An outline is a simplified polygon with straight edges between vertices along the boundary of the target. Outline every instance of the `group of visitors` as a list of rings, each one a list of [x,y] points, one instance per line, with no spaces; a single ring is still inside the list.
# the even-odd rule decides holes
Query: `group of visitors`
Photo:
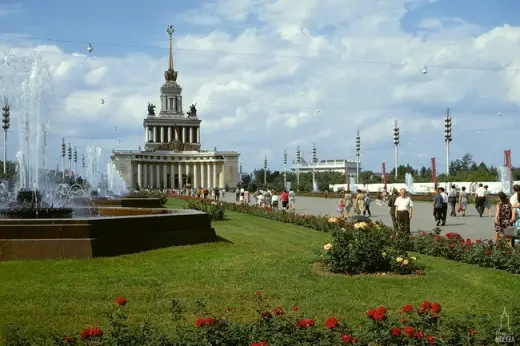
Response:
[[[365,215],[372,216],[370,208],[371,202],[370,196],[368,192],[358,189],[354,195],[350,190],[346,191],[343,199],[340,200],[338,205],[337,210],[343,218],[348,219],[355,214],[358,215]]]
[[[278,191],[269,189],[263,190],[258,190],[254,192],[252,196],[255,200],[255,204],[259,207],[264,208],[271,208],[274,210],[279,210],[280,208],[284,211],[295,211],[295,198],[296,196],[294,190],[285,190],[280,193]],[[243,188],[237,188],[235,193],[236,195],[236,203],[245,204],[251,204],[251,196],[250,192]]]

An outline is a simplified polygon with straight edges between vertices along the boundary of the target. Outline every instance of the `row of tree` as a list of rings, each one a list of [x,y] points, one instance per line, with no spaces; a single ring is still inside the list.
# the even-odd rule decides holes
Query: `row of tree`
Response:
[[[444,173],[436,175],[437,182],[457,182],[466,181],[471,182],[498,181],[498,171],[496,167],[486,165],[484,162],[477,163],[473,159],[471,154],[467,153],[462,158],[454,160],[450,162],[450,173],[449,177]],[[409,165],[400,165],[397,169],[397,179],[395,176],[395,168],[387,173],[387,182],[390,183],[404,182],[406,173],[411,173],[415,182],[432,182],[432,167],[425,167],[415,168]],[[316,172],[316,182],[320,191],[328,190],[330,184],[346,184],[345,173],[329,171],[331,172]],[[287,181],[291,183],[292,188],[302,191],[313,191],[312,173],[306,173],[300,174],[299,178],[300,186],[296,186],[297,180],[296,174],[287,172]],[[251,175],[242,175],[242,185],[249,186],[250,191],[255,189],[264,186],[264,168],[261,169],[255,169]],[[282,190],[284,181],[283,172],[267,170],[267,185],[276,189]],[[359,184],[382,183],[382,174],[368,170],[359,172]],[[520,167],[514,167],[512,170],[513,180],[520,180]]]

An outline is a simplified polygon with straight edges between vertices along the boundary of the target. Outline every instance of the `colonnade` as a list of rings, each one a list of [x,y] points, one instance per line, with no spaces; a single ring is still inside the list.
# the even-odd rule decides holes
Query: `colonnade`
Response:
[[[137,162],[137,182],[141,188],[155,188],[159,189],[178,188],[185,187],[186,179],[189,176],[191,180],[191,187],[202,187],[210,189],[215,187],[224,188],[224,166],[223,162],[209,161],[203,162],[170,162],[166,163],[146,162]]]
[[[145,126],[145,143],[170,143],[174,139],[179,140],[183,143],[200,143],[200,128],[193,126],[177,126],[177,131],[175,131],[175,127],[171,126]]]

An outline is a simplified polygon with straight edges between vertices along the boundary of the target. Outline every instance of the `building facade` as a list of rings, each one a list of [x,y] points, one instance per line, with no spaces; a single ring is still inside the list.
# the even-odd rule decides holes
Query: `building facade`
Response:
[[[322,160],[315,163],[311,162],[297,163],[293,163],[291,169],[292,173],[297,173],[304,174],[302,173],[321,172],[334,172],[345,173],[348,167],[349,174],[355,174],[357,165],[355,161],[341,160]]]
[[[227,186],[235,186],[239,180],[238,167],[239,153],[232,151],[207,151],[201,150],[200,128],[202,120],[198,117],[196,105],[192,103],[185,115],[183,110],[182,89],[177,82],[178,72],[174,70],[173,62],[172,41],[173,28],[169,25],[168,29],[169,39],[169,66],[165,74],[165,81],[160,90],[160,111],[156,116],[154,104],[148,104],[148,114],[143,122],[144,130],[144,150],[123,150],[113,151],[111,158],[121,176],[130,188],[138,187],[143,188],[166,189],[178,189],[186,187],[223,188]]]

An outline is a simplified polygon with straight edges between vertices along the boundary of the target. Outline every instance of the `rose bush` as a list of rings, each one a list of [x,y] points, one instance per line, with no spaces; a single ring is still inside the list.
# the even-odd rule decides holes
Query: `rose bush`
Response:
[[[331,272],[351,275],[369,273],[383,273],[392,272],[398,274],[413,274],[423,269],[417,262],[416,258],[408,256],[407,250],[400,247],[392,230],[380,223],[364,222],[359,222],[355,223],[347,223],[341,228],[332,232],[332,242],[323,246],[324,253],[321,257],[326,266]]]
[[[233,323],[233,307],[228,307],[221,313],[208,313],[204,304],[200,302],[191,326],[187,325],[184,320],[185,312],[177,300],[173,300],[171,306],[173,324],[172,335],[168,336],[144,322],[135,325],[128,321],[134,320],[125,313],[126,298],[123,305],[115,301],[115,310],[110,311],[108,323],[104,326],[90,326],[81,330],[68,333],[45,332],[37,335],[29,332],[23,327],[8,326],[4,338],[4,345],[9,346],[36,345],[81,345],[100,346],[109,345],[170,346],[213,345],[248,346],[321,345],[325,346],[344,345],[377,345],[381,346],[400,345],[493,345],[497,327],[488,316],[477,317],[472,315],[456,318],[445,316],[441,305],[436,302],[424,301],[418,305],[407,304],[393,311],[383,306],[369,308],[366,313],[365,320],[361,325],[348,323],[333,316],[326,316],[321,320],[310,319],[296,306],[287,309],[279,306],[273,308],[268,305],[262,293],[257,290],[255,297],[257,304],[257,319],[248,323]],[[512,324],[512,333],[516,335],[520,334],[520,325]],[[512,317],[520,317],[519,309],[514,309]]]
[[[140,191],[134,191],[124,197],[127,198],[156,198],[160,200],[161,205],[167,204],[166,203],[168,199],[168,195],[159,191],[152,191],[142,190]]]
[[[491,240],[480,240],[472,241],[470,238],[464,239],[460,234],[451,232],[444,235],[436,233],[421,232],[411,237],[410,242],[411,248],[415,251],[427,255],[441,257],[451,260],[507,271],[516,274],[520,274],[520,247],[510,247],[510,239],[504,238],[494,242]]]
[[[206,213],[210,216],[211,220],[216,221],[225,219],[225,212],[226,208],[224,204],[221,202],[214,201],[206,199],[187,199],[187,204],[185,208],[190,209],[198,210]]]

